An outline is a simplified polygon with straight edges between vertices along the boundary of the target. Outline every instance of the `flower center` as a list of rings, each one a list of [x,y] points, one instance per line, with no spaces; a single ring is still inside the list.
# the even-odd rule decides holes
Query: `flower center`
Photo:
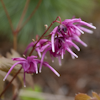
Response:
[[[63,32],[61,31],[66,32],[67,31],[67,27],[64,25],[62,24],[58,26],[58,30],[61,34]]]
[[[59,49],[61,49],[62,48],[64,39],[62,37],[59,37],[55,38],[55,46]]]

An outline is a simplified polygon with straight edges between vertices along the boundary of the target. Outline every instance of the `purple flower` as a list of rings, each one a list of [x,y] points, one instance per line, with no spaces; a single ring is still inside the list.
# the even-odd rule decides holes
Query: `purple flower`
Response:
[[[64,55],[66,50],[71,54],[72,58],[76,58],[74,57],[78,58],[78,57],[71,49],[71,47],[75,47],[78,51],[80,50],[78,46],[72,42],[75,41],[80,43],[84,46],[87,47],[87,44],[82,41],[79,37],[82,33],[83,35],[85,31],[86,32],[92,34],[93,32],[92,30],[82,27],[85,26],[95,29],[96,29],[96,27],[89,23],[83,21],[79,18],[73,18],[71,19],[67,19],[62,22],[61,23],[58,27],[57,25],[50,34],[51,36],[51,43],[48,43],[49,46],[47,47],[43,53],[41,61],[40,70],[38,71],[41,71],[42,65],[42,63],[46,54],[46,53],[48,50],[52,59],[53,62],[53,57],[57,57],[59,59],[59,63],[61,66],[61,57],[63,60],[63,55]]]
[[[45,49],[46,48],[48,47],[48,43],[47,45],[48,41],[47,39],[41,39],[37,44],[35,48],[35,50],[38,54],[41,59],[41,51],[42,53]],[[25,52],[24,50],[24,55],[26,55],[27,51],[36,44],[37,41],[33,41],[35,42],[32,42],[27,46]]]
[[[61,57],[63,60],[64,56],[66,50],[71,54],[72,58],[76,58],[74,57],[78,58],[78,57],[71,49],[71,47],[75,47],[78,51],[80,51],[79,47],[75,44],[69,39],[67,39],[63,37],[56,37],[54,41],[54,46],[53,44],[54,48],[53,46],[54,52],[52,51],[52,47],[50,42],[48,48],[47,47],[43,53],[41,60],[40,69],[39,70],[41,73],[42,63],[47,52],[49,51],[50,55],[52,59],[52,63],[54,61],[53,58],[53,57],[57,57],[59,61],[59,65],[61,65]]]
[[[26,58],[26,59],[21,57],[17,58],[12,58],[14,62],[15,61],[19,61],[15,63],[10,69],[3,80],[5,81],[5,80],[12,70],[17,64],[21,64],[24,71],[24,87],[25,85],[25,73],[30,73],[28,74],[34,73],[38,74],[38,69],[37,64],[40,64],[41,62],[41,60],[37,59],[37,56],[30,56]],[[60,76],[58,72],[54,69],[46,62],[42,62],[42,65],[49,68],[59,77]]]
[[[83,21],[79,18],[74,18],[72,19],[67,19],[62,22],[62,26],[63,24],[67,29],[67,31],[65,32],[67,35],[68,36],[73,36],[74,34],[78,36],[80,36],[82,32],[83,35],[85,33],[83,32],[92,33],[93,33],[93,31],[83,27],[84,26],[90,27],[91,28],[95,29],[97,28],[90,23],[86,23],[88,22]]]
[[[85,22],[83,21],[79,18],[74,18],[72,19],[66,19],[62,22],[61,23],[58,27],[57,25],[50,34],[51,34],[51,39],[52,47],[52,51],[55,52],[54,45],[54,43],[56,36],[60,37],[58,36],[63,36],[64,38],[76,41],[80,43],[84,46],[86,47],[88,45],[82,41],[79,37],[82,33],[83,35],[85,31],[86,32],[91,34],[94,32],[92,30],[82,27],[85,26],[95,29],[97,28],[90,23]]]

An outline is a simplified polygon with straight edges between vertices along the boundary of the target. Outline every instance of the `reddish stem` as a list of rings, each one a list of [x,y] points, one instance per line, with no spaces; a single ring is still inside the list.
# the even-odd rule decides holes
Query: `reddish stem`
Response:
[[[28,7],[30,0],[27,0],[24,7],[21,17],[17,26],[16,30],[19,30],[20,28],[25,15],[28,8]],[[18,32],[17,31],[17,33],[18,33]]]
[[[11,19],[10,18],[9,14],[7,10],[3,1],[4,0],[0,0],[4,9],[5,12],[9,22],[12,32],[14,35],[14,30]]]
[[[31,56],[31,55],[34,50],[36,45],[43,37],[53,24],[56,22],[59,17],[59,15],[56,19],[56,20],[54,20],[51,24],[43,34],[36,43],[30,53],[29,56]],[[11,83],[16,77],[21,70],[23,68],[21,67],[12,79],[3,91],[0,95],[0,98],[2,96],[10,85]]]
[[[21,70],[23,68],[21,67],[12,79],[3,91],[0,95],[0,97],[4,94],[7,89],[11,84],[12,82],[16,77]]]
[[[33,47],[33,48],[30,53],[29,56],[31,56],[33,51],[34,51],[36,44],[43,38],[46,33],[55,22],[56,22],[58,18],[61,19],[59,15],[56,19],[56,20],[54,20],[44,33],[42,35]]]
[[[17,38],[15,36],[24,26],[31,18],[34,14],[38,8],[42,0],[39,0],[39,1],[36,7],[32,13],[24,23],[20,29],[18,30],[16,30],[14,31],[12,23],[9,15],[4,4],[3,0],[1,0],[1,2],[2,4],[8,19],[12,32],[14,35],[14,44],[16,44]],[[10,86],[12,82],[16,77],[21,70],[23,68],[21,67],[12,79],[6,87],[2,92],[0,95],[0,99],[1,97],[5,92],[9,86]],[[24,15],[25,14],[27,6],[25,6],[26,8],[24,9],[24,13],[22,13],[22,16],[19,23],[21,23],[23,18],[22,18]],[[30,0],[26,1],[28,2]],[[15,47],[16,49],[16,46]]]
[[[16,43],[17,39],[16,41],[17,36],[15,35],[13,34],[15,34],[14,30],[11,19],[10,18],[9,14],[7,10],[3,1],[4,0],[1,0],[1,2],[5,12],[9,22],[13,36],[13,47],[15,51],[17,47],[17,41]]]
[[[42,0],[39,0],[38,4],[37,5],[31,14],[26,20],[18,31],[19,32],[26,24],[32,17],[35,13],[41,3]]]
[[[13,46],[16,51],[17,48],[17,34],[20,32],[16,30],[19,30],[23,20],[27,10],[30,0],[27,0],[25,4],[24,9],[23,11],[20,19],[16,29],[13,33]]]
[[[17,50],[17,34],[13,34],[13,46],[14,50]]]

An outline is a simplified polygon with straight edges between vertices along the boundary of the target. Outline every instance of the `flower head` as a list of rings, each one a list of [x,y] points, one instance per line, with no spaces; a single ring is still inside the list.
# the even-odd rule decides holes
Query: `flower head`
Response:
[[[64,33],[68,34],[66,35],[70,37],[71,36],[75,35],[80,36],[82,32],[83,35],[85,33],[83,32],[92,33],[93,33],[93,31],[83,27],[84,26],[90,27],[91,28],[95,29],[97,28],[90,23],[86,23],[88,22],[83,21],[79,18],[73,18],[71,19],[66,19],[62,22],[62,26],[63,24],[67,29],[68,30]]]
[[[14,62],[15,61],[19,61],[15,63],[10,69],[3,80],[5,80],[12,70],[17,64],[21,64],[24,71],[24,87],[25,85],[25,73],[31,74],[34,73],[38,74],[38,69],[37,64],[40,64],[41,62],[41,60],[37,59],[37,56],[30,56],[26,58],[26,59],[21,57],[17,58],[12,58]],[[47,62],[43,62],[43,64],[42,62],[43,66],[50,68],[58,77],[60,76],[58,72],[50,66]]]
[[[52,59],[52,62],[55,60],[52,58],[57,57],[59,61],[59,65],[61,65],[61,59],[65,58],[64,57],[65,51],[67,51],[71,54],[72,58],[78,58],[78,57],[71,49],[71,47],[75,47],[79,52],[80,50],[80,48],[69,39],[67,39],[63,37],[56,37],[54,41],[54,46],[53,44],[54,48],[53,46],[54,49],[54,53],[52,50],[52,47],[50,42],[48,48],[47,47],[43,53],[41,60],[40,70],[38,71],[41,71],[42,65],[42,63],[47,52],[49,51],[50,55]]]
[[[93,31],[89,29],[82,27],[85,26],[95,29],[97,28],[90,23],[85,22],[83,21],[79,18],[73,18],[71,19],[66,19],[62,22],[61,23],[58,27],[57,25],[50,34],[51,34],[51,39],[52,47],[52,51],[55,52],[54,45],[55,38],[58,36],[59,38],[61,36],[67,39],[73,40],[78,42],[82,44],[82,45],[86,47],[88,45],[82,41],[79,37],[81,34],[84,34],[84,32],[91,33],[89,34],[93,33]]]
[[[71,54],[72,58],[78,58],[78,57],[71,49],[71,47],[75,47],[78,51],[80,51],[79,47],[74,43],[72,42],[75,41],[80,43],[84,46],[87,47],[87,44],[83,42],[80,38],[80,35],[83,34],[85,33],[83,32],[91,33],[89,34],[93,33],[93,31],[89,29],[82,27],[85,26],[89,27],[95,29],[96,29],[96,27],[89,23],[83,21],[79,18],[74,18],[70,19],[66,19],[62,22],[61,23],[60,25],[56,26],[50,34],[51,36],[51,44],[49,41],[48,46],[49,47],[45,48],[45,51],[44,49],[43,54],[41,60],[40,70],[41,72],[42,64],[42,63],[47,52],[48,50],[52,59],[53,62],[53,57],[57,57],[59,59],[59,63],[61,66],[61,57],[63,60],[63,56],[65,53],[65,51],[67,51]]]
[[[48,40],[47,39],[42,39],[37,43],[37,41],[32,42],[26,47],[26,50],[24,51],[24,56],[30,48],[33,47],[36,44],[35,51],[38,53],[39,57],[41,58],[41,52],[43,52],[45,50],[45,48],[47,48],[48,47],[48,44],[47,43],[48,43]],[[37,43],[37,44],[36,43]]]

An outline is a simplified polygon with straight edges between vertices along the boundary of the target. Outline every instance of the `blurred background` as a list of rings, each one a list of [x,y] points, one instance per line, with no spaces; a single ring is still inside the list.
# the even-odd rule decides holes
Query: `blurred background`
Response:
[[[51,63],[51,59],[47,53],[47,60],[51,66],[52,66],[60,73],[61,77],[59,78],[47,68],[42,68],[42,73],[37,75],[33,75],[34,84],[36,85],[36,88],[39,88],[39,91],[45,93],[49,93],[58,95],[71,96],[71,97],[75,96],[75,94],[79,92],[91,94],[91,91],[96,91],[94,92],[100,93],[100,43],[100,0],[42,0],[42,1],[38,9],[34,15],[21,31],[19,32],[18,37],[18,46],[17,51],[22,55],[28,43],[29,43],[34,39],[37,34],[41,36],[45,30],[45,29],[44,25],[47,24],[48,26],[57,18],[55,17],[60,16],[63,22],[64,19],[69,19],[73,17],[74,16],[83,20],[87,22],[89,22],[93,23],[93,25],[97,27],[97,28],[92,35],[85,33],[85,34],[81,36],[81,38],[84,42],[88,44],[88,47],[86,48],[79,44],[77,44],[81,49],[80,53],[73,49],[73,50],[79,57],[80,58],[74,60],[70,58],[70,54],[66,52],[66,55],[64,55],[64,59],[62,60],[62,64],[61,68],[58,64],[58,60],[56,58],[54,63]],[[4,56],[5,56],[6,52],[10,51],[13,46],[13,37],[9,23],[6,15],[2,6],[1,2],[0,1],[0,53]],[[11,18],[14,28],[16,28],[23,10],[26,0],[3,0]],[[30,0],[29,6],[27,12],[23,21],[25,21],[34,9],[36,6],[38,2],[38,0]],[[48,33],[47,34],[58,24],[55,23],[50,29]],[[31,98],[30,100],[35,100]],[[23,96],[22,98],[19,99],[23,99]],[[28,100],[28,98],[25,99]]]

